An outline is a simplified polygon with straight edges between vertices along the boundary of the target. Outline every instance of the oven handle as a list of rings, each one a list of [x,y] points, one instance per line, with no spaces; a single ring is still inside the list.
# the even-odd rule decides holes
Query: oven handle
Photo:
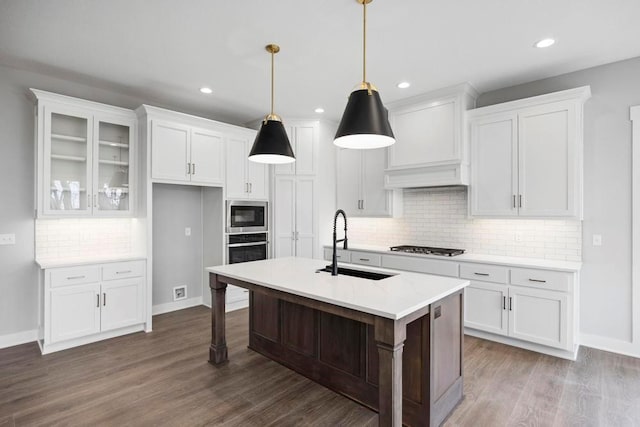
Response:
[[[257,246],[266,245],[270,242],[266,241],[263,241],[259,242],[240,243],[228,244],[227,243],[227,247],[232,248],[236,247],[240,247]]]

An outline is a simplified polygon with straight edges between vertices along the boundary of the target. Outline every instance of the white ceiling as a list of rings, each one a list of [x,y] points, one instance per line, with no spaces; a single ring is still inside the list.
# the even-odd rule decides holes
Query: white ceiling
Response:
[[[175,100],[198,111],[240,122],[262,117],[269,109],[269,57],[263,46],[273,41],[283,48],[276,58],[276,112],[284,117],[315,117],[314,108],[324,106],[327,119],[339,120],[349,93],[361,77],[361,7],[353,0],[0,0],[0,64],[42,72],[124,91],[152,100]],[[376,0],[368,7],[368,79],[378,87],[385,103],[467,81],[483,92],[640,55],[640,0]],[[557,45],[547,49],[532,48],[533,43],[544,37],[556,37]],[[401,91],[395,85],[406,79],[413,85]],[[213,95],[200,95],[200,86],[211,86]]]

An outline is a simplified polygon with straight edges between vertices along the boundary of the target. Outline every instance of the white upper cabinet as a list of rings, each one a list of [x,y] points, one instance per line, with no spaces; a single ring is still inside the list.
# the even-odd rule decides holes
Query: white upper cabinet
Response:
[[[390,188],[405,188],[468,184],[468,151],[465,141],[465,125],[464,112],[475,105],[476,91],[467,83],[394,103],[389,104],[389,118],[397,142],[388,149],[389,154],[388,165],[385,176],[385,187]]]
[[[338,149],[337,158],[337,189],[336,194],[337,208],[345,210],[348,216],[365,217],[396,217],[402,215],[402,193],[398,190],[387,190],[384,186],[385,169],[387,149],[358,150],[348,149]]]
[[[154,181],[161,182],[189,183],[205,186],[224,186],[224,139],[222,133],[199,128],[176,122],[152,119],[151,144],[152,151],[151,156],[151,176]]]
[[[135,172],[137,121],[134,111],[32,89],[37,100],[36,119],[37,154],[37,216],[44,217],[113,216],[132,216]]]
[[[275,177],[274,204],[274,243],[275,257],[295,256],[313,258],[316,245],[316,229],[317,225],[316,210],[316,181],[314,176],[291,176],[281,175]]]
[[[226,162],[227,166],[226,183],[226,199],[252,199],[267,200],[269,196],[268,171],[268,165],[249,161],[248,156],[254,142],[256,131],[248,129],[244,130],[239,130],[228,135],[226,139]]]
[[[589,87],[579,88],[469,111],[468,115],[471,131],[471,161],[470,212],[472,216],[499,217],[556,218],[561,217],[582,219],[582,105],[590,95]]]
[[[286,131],[296,158],[296,162],[280,165],[276,165],[274,169],[276,175],[314,175],[316,172],[316,168],[318,144],[319,125],[317,121],[293,121],[285,123]]]

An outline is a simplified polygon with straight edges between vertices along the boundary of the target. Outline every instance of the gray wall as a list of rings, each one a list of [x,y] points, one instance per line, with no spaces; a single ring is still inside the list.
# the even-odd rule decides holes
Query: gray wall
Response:
[[[581,333],[625,341],[630,341],[632,332],[631,291],[631,146],[632,139],[629,106],[640,105],[640,57],[629,60],[610,64],[482,94],[478,100],[478,106],[484,106],[590,84],[593,96],[585,105],[584,164],[584,182],[583,267],[581,279]],[[599,247],[592,246],[592,234],[602,234],[604,244]]]
[[[28,96],[30,87],[127,108],[133,109],[145,103],[214,119],[209,112],[189,109],[186,105],[165,99],[157,99],[134,93],[130,90],[79,76],[74,76],[74,82],[37,73],[0,66],[0,234],[15,232],[17,244],[13,246],[0,246],[0,336],[35,330],[38,322],[38,269],[34,261],[34,224],[33,220],[34,200],[34,103]]]
[[[176,185],[153,184],[153,295],[152,299],[153,305],[168,303],[173,301],[172,288],[183,285],[187,286],[187,298],[202,297],[203,243],[202,216],[202,192],[200,187]],[[191,236],[185,236],[185,227],[191,227]]]

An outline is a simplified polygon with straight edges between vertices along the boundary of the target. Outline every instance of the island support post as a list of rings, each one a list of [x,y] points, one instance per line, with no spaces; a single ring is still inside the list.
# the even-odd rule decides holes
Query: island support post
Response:
[[[225,318],[225,301],[227,284],[220,281],[217,274],[210,273],[210,285],[212,300],[211,330],[212,334],[211,344],[209,352],[209,363],[216,365],[224,363],[228,360],[228,352],[226,343]]]

